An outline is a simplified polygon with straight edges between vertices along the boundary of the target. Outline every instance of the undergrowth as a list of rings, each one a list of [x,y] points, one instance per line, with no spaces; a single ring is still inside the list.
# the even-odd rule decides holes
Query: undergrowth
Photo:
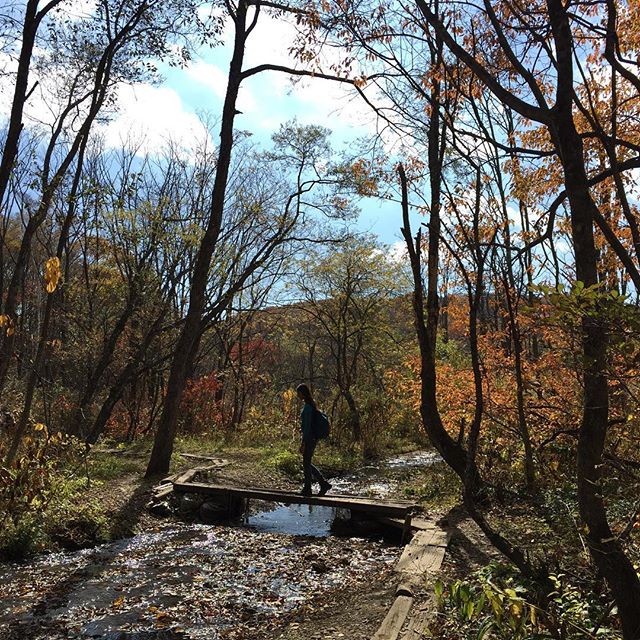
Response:
[[[58,433],[50,433],[44,424],[36,424],[24,439],[21,451],[11,465],[0,468],[0,510],[1,515],[0,538],[0,559],[19,559],[46,549],[57,548],[77,548],[89,545],[104,539],[106,518],[101,507],[96,501],[87,499],[81,495],[87,483],[84,449],[77,440]]]
[[[426,637],[436,637],[442,640],[541,640],[545,638],[560,640],[618,640],[622,637],[613,614],[614,610],[609,599],[588,588],[583,588],[567,574],[550,574],[551,591],[542,592],[536,584],[526,581],[511,566],[495,563],[491,563],[467,578],[446,583],[440,579],[435,583],[434,592],[437,613]]]

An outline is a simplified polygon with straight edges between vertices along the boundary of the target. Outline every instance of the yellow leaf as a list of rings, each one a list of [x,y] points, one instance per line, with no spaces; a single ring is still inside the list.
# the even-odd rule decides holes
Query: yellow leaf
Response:
[[[46,425],[42,423],[36,423],[34,426],[34,430],[37,431],[41,431],[46,429]]]
[[[47,293],[51,294],[56,290],[61,276],[61,270],[60,259],[57,257],[52,257],[45,262],[45,280]]]
[[[15,332],[15,327],[14,323],[12,319],[9,315],[0,315],[0,327],[6,327],[6,335],[9,336],[13,335]]]

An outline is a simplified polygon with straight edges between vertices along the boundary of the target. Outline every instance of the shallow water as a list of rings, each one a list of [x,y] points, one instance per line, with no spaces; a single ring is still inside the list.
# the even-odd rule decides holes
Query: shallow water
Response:
[[[355,473],[331,479],[332,488],[330,493],[334,495],[360,495],[384,498],[392,494],[397,488],[401,480],[407,475],[432,464],[441,458],[435,452],[415,451],[361,467]],[[343,516],[338,509],[313,505],[279,505],[247,516],[243,520],[244,525],[254,530],[273,533],[278,532],[288,534],[320,537],[331,535],[333,522],[338,515]]]
[[[214,527],[196,524],[175,526],[81,552],[53,554],[22,565],[11,564],[0,567],[0,637],[58,640],[64,638],[155,638],[225,638],[234,629],[242,629],[250,635],[278,624],[293,610],[329,591],[364,582],[389,571],[399,552],[397,548],[356,539],[310,538],[258,532],[236,527]]]
[[[246,527],[258,531],[317,537],[325,537],[330,535],[332,524],[339,509],[330,507],[314,505],[292,505],[280,505],[274,509],[260,512],[246,516],[243,523]]]
[[[332,479],[333,488],[332,492],[338,494],[355,494],[383,498],[387,497],[396,491],[401,481],[406,478],[408,474],[414,473],[420,469],[431,465],[441,459],[436,452],[415,451],[405,454],[401,454],[389,459],[368,464],[358,469],[355,473]]]
[[[49,640],[102,638],[108,640],[185,640],[264,637],[270,629],[283,624],[292,612],[322,601],[324,594],[379,580],[389,575],[401,549],[377,541],[329,536],[337,510],[321,506],[291,505],[272,508],[247,516],[242,527],[189,524],[171,525],[127,539],[80,551],[50,554],[22,564],[0,564],[0,640]],[[383,496],[391,492],[406,472],[434,462],[433,455],[416,453],[400,456],[347,477],[332,479],[334,493],[364,493]]]

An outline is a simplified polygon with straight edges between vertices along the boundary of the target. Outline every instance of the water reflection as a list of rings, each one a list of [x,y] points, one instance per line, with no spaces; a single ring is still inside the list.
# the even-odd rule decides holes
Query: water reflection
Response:
[[[253,530],[274,533],[281,533],[293,535],[302,535],[316,537],[325,537],[329,535],[333,521],[336,516],[338,509],[332,507],[313,505],[283,505],[271,510],[245,516],[244,524]]]
[[[316,505],[279,505],[274,508],[269,507],[265,510],[245,515],[242,523],[253,530],[265,532],[318,537],[326,537],[333,533],[370,536],[373,532],[370,527],[354,530],[339,520],[348,520],[349,512],[342,509]],[[355,473],[331,479],[333,487],[331,491],[332,495],[350,495],[371,496],[385,499],[396,492],[403,477],[435,463],[441,458],[436,452],[415,451],[398,455],[390,459],[369,464],[358,469]]]

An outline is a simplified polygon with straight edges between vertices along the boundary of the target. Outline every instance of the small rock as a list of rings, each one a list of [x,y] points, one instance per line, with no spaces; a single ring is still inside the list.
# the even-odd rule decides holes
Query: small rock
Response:
[[[161,517],[167,517],[172,514],[172,510],[167,501],[163,501],[156,503],[150,503],[149,508],[150,513],[156,516]]]
[[[200,506],[199,513],[199,517],[202,522],[206,524],[213,524],[225,518],[225,509],[219,505],[211,502],[205,502]]]

